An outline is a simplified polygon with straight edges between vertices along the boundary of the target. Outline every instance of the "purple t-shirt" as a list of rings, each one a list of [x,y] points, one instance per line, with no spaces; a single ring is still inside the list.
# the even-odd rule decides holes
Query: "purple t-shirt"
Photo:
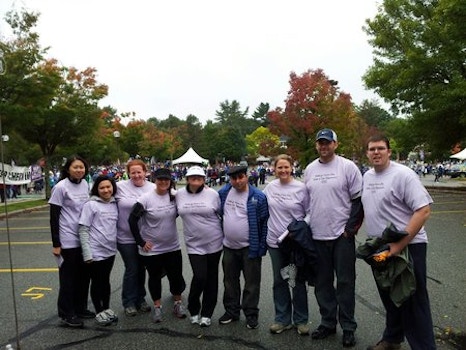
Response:
[[[433,202],[431,197],[423,185],[415,172],[403,165],[394,162],[390,162],[390,166],[381,172],[375,172],[373,168],[364,174],[362,201],[365,214],[365,224],[367,231],[367,235],[371,237],[379,237],[390,222],[399,230],[405,230],[406,226],[410,220],[415,211]],[[428,241],[424,225],[410,243],[426,243]]]
[[[362,188],[362,176],[360,171],[356,165],[352,161],[337,155],[329,163],[321,163],[318,158],[307,166],[304,173],[304,182],[309,193],[310,197],[310,225],[314,239],[319,240],[333,240],[338,238],[344,231],[351,212],[351,201],[361,196]]]
[[[279,179],[275,179],[266,186],[263,192],[266,196],[270,215],[268,221],[267,246],[274,248],[278,248],[277,239],[286,231],[289,224],[294,220],[303,220],[308,210],[309,204],[309,196],[306,188],[303,182],[293,179],[290,183],[282,184]]]
[[[186,247],[188,254],[197,254],[202,255],[214,253],[222,250],[223,236],[221,221],[217,213],[220,208],[220,198],[217,191],[210,188],[203,188],[201,192],[197,193],[189,193],[185,187],[177,191],[176,200],[178,212],[183,222],[183,228]]]
[[[117,191],[115,198],[118,203],[118,209],[117,240],[119,244],[135,244],[135,241],[130,229],[128,221],[129,215],[134,205],[137,201],[139,197],[145,193],[151,192],[155,190],[155,184],[146,180],[144,185],[139,187],[133,184],[132,180],[126,180],[124,181],[117,182]]]
[[[63,249],[77,248],[81,246],[78,230],[79,230],[79,220],[82,208],[84,204],[89,198],[89,192],[88,183],[83,180],[78,184],[72,182],[67,178],[58,182],[52,189],[51,196],[48,202],[49,204],[53,204],[61,207],[59,222],[59,234],[61,246]]]
[[[223,224],[224,238],[223,245],[231,249],[241,249],[249,246],[249,227],[247,211],[247,207],[248,191],[240,192],[233,188],[229,192],[225,201],[224,207]]]
[[[89,201],[84,204],[79,222],[80,225],[88,226],[89,230],[89,235],[88,242],[92,255],[92,259],[95,261],[103,260],[115,255],[117,250],[117,227],[118,211],[116,202],[112,197],[112,201],[106,202],[97,197],[92,197]]]
[[[177,211],[175,201],[170,201],[169,195],[158,195],[155,190],[142,195],[138,201],[146,211],[139,221],[140,234],[144,241],[154,243],[150,252],[144,252],[140,246],[138,252],[142,255],[157,255],[169,252],[180,250],[180,244],[176,224]]]

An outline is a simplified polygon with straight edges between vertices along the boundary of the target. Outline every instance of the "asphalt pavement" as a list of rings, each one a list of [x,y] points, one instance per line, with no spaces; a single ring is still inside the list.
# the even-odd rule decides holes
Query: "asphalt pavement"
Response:
[[[119,323],[113,326],[105,327],[97,326],[93,320],[86,320],[84,329],[72,329],[60,326],[56,311],[56,302],[58,291],[58,276],[56,264],[51,252],[48,206],[12,215],[7,220],[4,216],[0,223],[0,349],[4,349],[7,344],[12,344],[14,348],[29,349],[176,349],[180,350],[207,349],[330,349],[342,349],[340,328],[336,335],[320,341],[313,340],[308,336],[301,336],[293,329],[278,335],[271,334],[268,329],[274,318],[271,265],[268,255],[263,259],[259,323],[259,329],[247,330],[244,316],[237,322],[227,325],[218,325],[218,319],[224,312],[222,303],[223,283],[220,283],[218,300],[211,327],[203,328],[190,324],[188,320],[176,319],[172,313],[168,283],[164,278],[163,287],[164,321],[159,324],[152,324],[148,313],[131,318],[125,317],[121,304],[121,285],[123,270],[122,258],[117,254],[111,278],[112,284],[111,306],[119,315]],[[438,349],[466,349],[466,306],[464,292],[466,285],[464,248],[466,244],[466,208],[465,181],[444,178],[437,184],[429,176],[421,179],[434,198],[433,212],[426,226],[429,237],[428,262],[428,285]],[[353,349],[364,349],[379,339],[384,327],[384,310],[379,299],[370,269],[365,262],[357,260],[356,315],[358,326],[356,333],[357,344]],[[310,325],[312,330],[319,325],[319,315],[312,288],[309,288]],[[191,269],[183,247],[184,268],[183,272],[189,288]],[[365,241],[364,225],[357,237],[358,245]],[[182,240],[182,223],[178,220],[178,230]],[[410,349],[405,342],[402,349]]]

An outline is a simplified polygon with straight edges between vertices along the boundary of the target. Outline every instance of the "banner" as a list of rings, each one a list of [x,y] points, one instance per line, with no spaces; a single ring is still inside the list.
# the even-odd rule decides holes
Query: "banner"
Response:
[[[4,163],[0,163],[0,184],[13,185],[18,185],[27,184],[31,182],[31,167],[16,166],[12,166]]]

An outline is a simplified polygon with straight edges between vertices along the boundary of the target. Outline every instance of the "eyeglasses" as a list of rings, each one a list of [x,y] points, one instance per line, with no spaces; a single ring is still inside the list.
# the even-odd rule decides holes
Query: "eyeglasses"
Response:
[[[381,146],[379,147],[374,147],[368,148],[369,153],[370,152],[374,152],[376,151],[381,152],[387,150],[387,147]]]
[[[243,173],[240,173],[242,174],[232,175],[229,177],[233,180],[241,179],[245,177],[247,175]]]

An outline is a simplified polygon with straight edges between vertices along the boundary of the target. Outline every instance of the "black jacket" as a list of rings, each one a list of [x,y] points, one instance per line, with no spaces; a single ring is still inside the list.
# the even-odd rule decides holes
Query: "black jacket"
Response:
[[[285,256],[283,267],[292,264],[296,265],[298,270],[296,279],[300,281],[306,281],[310,285],[314,285],[315,277],[317,270],[317,254],[311,230],[308,224],[304,221],[300,221],[294,220],[288,227],[289,235],[279,244],[279,248]]]

